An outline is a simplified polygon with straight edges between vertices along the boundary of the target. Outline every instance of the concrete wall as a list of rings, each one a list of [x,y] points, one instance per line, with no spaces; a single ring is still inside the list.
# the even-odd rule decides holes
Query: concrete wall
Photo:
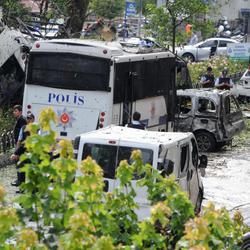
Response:
[[[220,10],[220,14],[223,16],[227,16],[229,20],[233,20],[237,18],[241,17],[240,14],[241,10],[248,9],[250,12],[250,0],[217,0],[217,1],[221,6]]]
[[[243,9],[249,9],[250,11],[250,0],[215,0],[213,1],[221,6],[218,12],[223,16],[227,16],[229,20],[232,20],[240,17],[239,14],[240,10]],[[157,5],[158,7],[162,5],[167,1],[163,0],[157,0]],[[188,0],[183,0],[186,1]]]

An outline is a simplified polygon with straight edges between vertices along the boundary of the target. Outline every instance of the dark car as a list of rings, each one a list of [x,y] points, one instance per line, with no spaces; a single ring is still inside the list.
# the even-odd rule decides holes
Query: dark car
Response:
[[[175,130],[185,132],[193,132],[197,140],[198,146],[201,151],[213,151],[217,148],[225,145],[230,142],[234,136],[242,131],[245,127],[242,113],[238,103],[234,96],[228,91],[224,90],[224,91],[213,89],[186,89],[186,90],[177,90],[177,98],[178,102],[175,119]]]

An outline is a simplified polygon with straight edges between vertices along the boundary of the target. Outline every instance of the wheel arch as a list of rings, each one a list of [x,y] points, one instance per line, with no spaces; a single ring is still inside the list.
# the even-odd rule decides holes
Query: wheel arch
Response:
[[[207,150],[203,151],[205,150],[200,150],[202,149],[198,146],[199,147],[199,151],[207,152],[209,151],[211,152],[212,150],[212,153],[215,149],[217,144],[217,141],[215,135],[209,131],[204,129],[200,129],[193,131],[193,135],[194,133],[195,137],[197,141],[197,137],[198,135],[204,133],[202,134],[207,134],[210,138],[211,136],[212,141],[211,148]],[[197,142],[199,145],[198,141]]]

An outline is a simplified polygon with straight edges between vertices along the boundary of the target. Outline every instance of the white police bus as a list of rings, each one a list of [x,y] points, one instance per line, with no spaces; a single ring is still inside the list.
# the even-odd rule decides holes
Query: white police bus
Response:
[[[31,49],[27,67],[23,104],[24,112],[33,112],[37,118],[42,109],[51,105],[59,117],[59,121],[55,128],[59,138],[74,139],[77,134],[101,128],[110,124],[124,125],[130,121],[132,113],[136,110],[142,114],[141,118],[149,130],[167,130],[172,119],[174,107],[170,105],[175,99],[175,55],[170,52],[162,51],[147,53],[131,53],[124,51],[120,43],[75,39],[55,39],[44,41],[37,41]]]

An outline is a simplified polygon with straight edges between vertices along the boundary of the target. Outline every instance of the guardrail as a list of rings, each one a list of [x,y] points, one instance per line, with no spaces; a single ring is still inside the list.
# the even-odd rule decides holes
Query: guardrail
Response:
[[[0,136],[0,153],[5,153],[8,152],[6,151],[15,147],[15,143],[13,131],[5,131],[7,132],[3,132]]]

